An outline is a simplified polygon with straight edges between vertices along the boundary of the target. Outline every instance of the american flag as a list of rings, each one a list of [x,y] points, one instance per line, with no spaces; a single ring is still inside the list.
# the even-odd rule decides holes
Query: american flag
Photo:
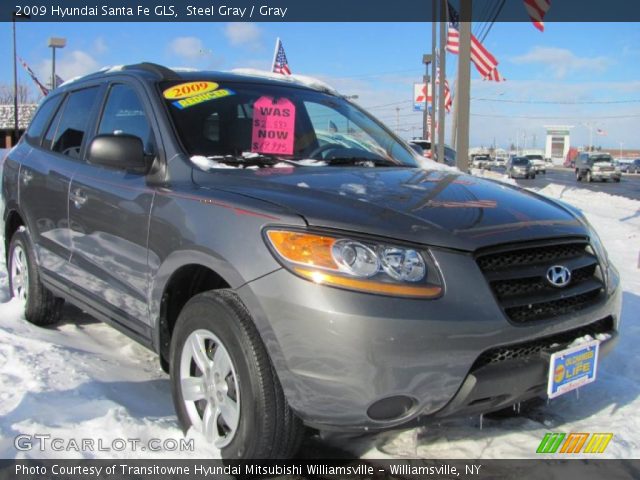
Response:
[[[599,128],[596,131],[596,133],[597,135],[606,136],[608,135],[606,131]]]
[[[56,74],[55,77],[56,84],[55,87],[56,88],[63,84],[64,82],[64,81],[60,76]]]
[[[483,80],[486,80],[500,82],[506,81],[506,78],[505,78],[498,72],[497,68],[491,71],[489,75],[483,78]]]
[[[445,110],[450,113],[452,104],[452,98],[449,83],[445,76],[444,87],[444,100]],[[440,69],[438,66],[436,74],[436,84],[440,84]]]
[[[276,49],[274,57],[272,72],[279,73],[285,75],[291,75],[291,71],[289,67],[287,59],[282,43],[278,37],[276,44]]]
[[[524,0],[524,5],[535,28],[536,28],[542,32],[544,31],[544,24],[543,20],[545,15],[549,9],[551,1],[549,0]]]
[[[497,67],[498,62],[495,58],[472,33],[471,38],[471,60],[482,77],[484,78],[490,75],[493,70]],[[449,22],[446,48],[450,53],[459,54],[460,35],[459,34],[459,24],[460,20],[457,12],[448,2],[449,18]]]
[[[49,89],[44,86],[38,79],[34,73],[26,63],[21,57],[18,57],[18,59],[28,74],[44,96],[48,95],[49,91]]]

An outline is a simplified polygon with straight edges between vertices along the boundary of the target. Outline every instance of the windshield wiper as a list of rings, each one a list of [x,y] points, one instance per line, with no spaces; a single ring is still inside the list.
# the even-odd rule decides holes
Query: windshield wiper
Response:
[[[396,167],[401,165],[390,160],[378,157],[379,158],[351,156],[353,157],[336,157],[324,160],[329,165],[352,165],[366,167]]]
[[[201,156],[195,156],[190,158],[198,165],[206,169],[213,168],[217,168],[218,165],[222,164],[238,168],[246,168],[254,166],[263,167],[268,167],[283,163],[294,165],[297,163],[272,155],[254,153],[239,155],[217,155],[205,157]]]

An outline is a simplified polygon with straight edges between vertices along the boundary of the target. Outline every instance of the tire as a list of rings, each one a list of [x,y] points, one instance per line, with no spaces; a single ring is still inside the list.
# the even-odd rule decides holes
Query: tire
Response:
[[[11,239],[7,260],[8,264],[7,270],[9,275],[9,289],[11,296],[19,298],[24,304],[24,314],[27,321],[38,326],[46,326],[58,323],[60,319],[64,300],[56,297],[44,287],[41,281],[31,241],[26,229],[22,228],[15,232]]]
[[[593,180],[592,175],[590,170],[588,170],[586,176],[586,181],[589,183],[593,182]]]
[[[575,175],[576,173],[576,180],[577,182],[581,182],[582,180],[582,176],[580,174],[579,170],[576,170]]]
[[[546,175],[546,170],[544,170],[543,169],[542,174]]]
[[[199,294],[189,300],[179,315],[171,342],[171,372],[172,394],[179,421],[185,432],[192,426],[219,448],[223,459],[249,459],[290,458],[298,451],[304,431],[303,424],[289,407],[272,364],[249,313],[235,293],[229,290],[218,290]],[[190,394],[182,386],[195,381],[193,400],[185,400],[184,393]],[[219,419],[208,430],[204,426],[204,417]],[[199,352],[204,356],[196,360],[192,349],[194,345],[200,346]],[[203,375],[199,362],[207,362],[208,375]],[[184,379],[198,379],[205,376],[210,377],[203,382]],[[225,364],[224,373],[216,369]]]
[[[615,184],[616,183],[620,183],[621,179],[622,178],[616,177],[614,179]]]

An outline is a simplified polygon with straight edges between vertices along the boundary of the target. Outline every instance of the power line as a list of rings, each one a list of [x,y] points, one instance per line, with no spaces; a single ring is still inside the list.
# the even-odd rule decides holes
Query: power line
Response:
[[[576,101],[548,100],[519,100],[513,99],[491,98],[472,98],[473,101],[497,102],[502,103],[531,104],[556,104],[571,105],[594,104],[612,104],[635,103],[640,103],[640,99],[618,100],[610,100]]]
[[[397,73],[416,72],[417,74],[417,69],[415,68],[390,71],[371,73],[359,74],[347,76],[336,76],[331,78],[344,79],[358,78],[371,77],[377,77],[389,74]]]
[[[532,116],[510,115],[491,114],[477,113],[471,113],[472,116],[496,118],[509,118],[546,120],[550,119],[565,120],[586,120],[591,119],[584,116]],[[636,114],[620,115],[613,115],[603,116],[599,115],[596,117],[592,117],[595,119],[615,119],[632,118],[636,118],[640,117],[640,113]]]
[[[501,2],[498,9],[493,17],[489,26],[486,32],[485,32],[483,36],[480,40],[480,42],[484,42],[484,41],[488,35],[492,28],[496,20],[503,8],[505,4],[506,0],[501,0]]]

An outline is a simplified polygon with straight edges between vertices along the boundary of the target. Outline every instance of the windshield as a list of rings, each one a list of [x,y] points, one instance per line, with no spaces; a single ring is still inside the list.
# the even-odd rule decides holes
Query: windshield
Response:
[[[194,162],[201,167],[216,168],[217,163],[253,163],[277,164],[313,166],[330,165],[390,166],[396,165],[417,167],[416,155],[410,147],[399,140],[384,127],[360,109],[342,98],[316,91],[292,87],[248,83],[197,81],[185,83],[168,82],[161,85],[162,94],[182,144]]]
[[[543,157],[540,155],[527,155],[527,158],[531,160],[543,160]]]
[[[513,165],[524,166],[528,165],[529,161],[527,158],[523,158],[521,157],[519,158],[514,158],[512,161]]]
[[[607,155],[601,155],[599,156],[595,156],[591,157],[594,163],[606,163],[611,162],[613,161],[611,156]]]

